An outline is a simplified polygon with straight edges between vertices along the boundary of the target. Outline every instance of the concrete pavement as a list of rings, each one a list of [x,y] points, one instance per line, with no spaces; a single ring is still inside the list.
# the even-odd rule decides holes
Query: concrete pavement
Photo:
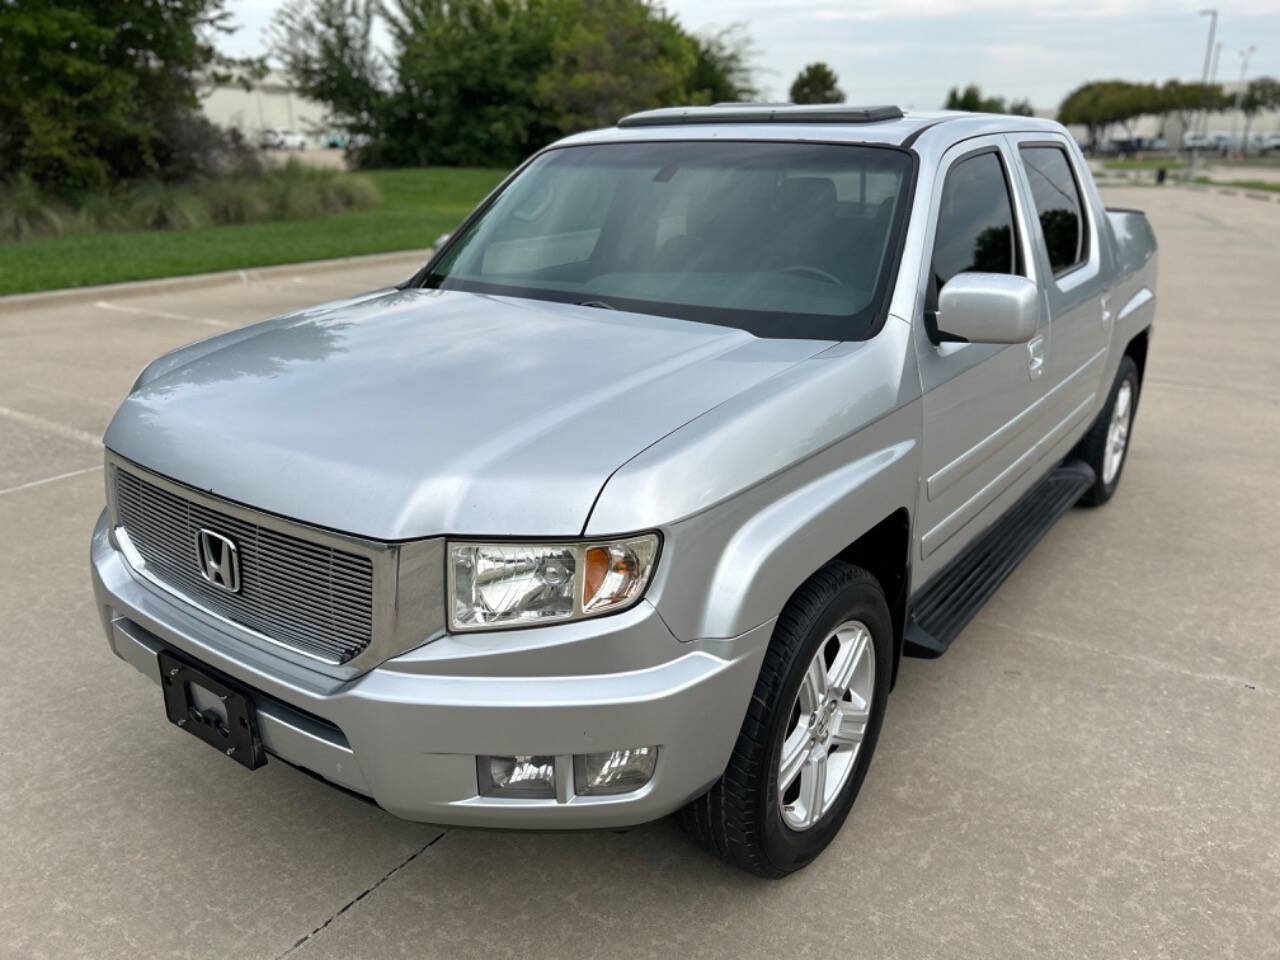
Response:
[[[1107,202],[1148,209],[1163,249],[1158,323],[1125,480],[1110,506],[1067,514],[940,661],[905,661],[872,769],[853,815],[832,848],[807,870],[780,883],[759,882],[700,853],[669,820],[624,833],[530,834],[463,831],[406,823],[275,762],[252,775],[166,724],[157,687],[109,654],[93,607],[86,562],[88,535],[103,502],[100,436],[114,408],[144,363],[178,344],[288,309],[399,280],[408,270],[387,263],[138,297],[0,312],[0,642],[8,659],[0,690],[0,957],[618,957],[870,956],[911,958],[1280,957],[1280,378],[1280,329],[1275,308],[1280,206],[1190,191],[1115,188]]]

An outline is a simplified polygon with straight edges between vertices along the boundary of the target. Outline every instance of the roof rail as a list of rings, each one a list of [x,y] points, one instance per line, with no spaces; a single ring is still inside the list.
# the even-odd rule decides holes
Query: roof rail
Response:
[[[720,123],[747,123],[856,124],[882,122],[904,117],[903,111],[895,106],[852,107],[840,104],[816,106],[786,104],[736,103],[702,107],[680,107],[656,109],[628,115],[617,122],[620,128],[635,127]]]
[[[797,106],[796,104],[786,101],[721,101],[710,105],[715,108],[751,107],[760,108],[768,107],[775,108],[785,108]]]

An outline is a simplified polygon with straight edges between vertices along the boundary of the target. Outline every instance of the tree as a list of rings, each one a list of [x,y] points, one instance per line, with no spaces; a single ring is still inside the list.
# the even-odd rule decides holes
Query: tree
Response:
[[[552,140],[588,127],[610,124],[628,112],[665,105],[735,100],[753,95],[750,40],[738,26],[699,38],[687,33],[673,16],[652,0],[290,0],[273,23],[276,56],[302,93],[329,106],[334,124],[369,138],[356,157],[362,165],[512,165]],[[384,21],[391,36],[391,52],[383,60],[369,44],[374,23]]]
[[[797,76],[790,88],[790,101],[797,104],[826,104],[843,102],[846,97],[838,85],[838,77],[828,65],[822,62],[816,62],[806,66]]]
[[[558,136],[557,118],[538,101],[538,77],[551,66],[555,33],[568,28],[567,3],[554,0],[401,0],[395,9],[384,5],[393,42],[392,91],[380,107],[376,140],[361,158],[372,165],[510,165]]]
[[[1240,107],[1245,119],[1241,144],[1247,144],[1250,128],[1257,114],[1265,110],[1280,109],[1280,81],[1270,77],[1259,77],[1249,82],[1243,95],[1240,99]]]
[[[1229,102],[1224,96],[1222,89],[1219,85],[1209,85],[1198,83],[1186,83],[1176,80],[1169,80],[1159,88],[1157,100],[1157,111],[1163,116],[1172,115],[1178,119],[1181,136],[1186,137],[1194,125],[1194,118],[1200,111],[1225,107]]]
[[[968,84],[962,92],[958,87],[953,87],[949,90],[945,104],[944,109],[986,113],[1006,113],[1005,99],[998,97],[984,97],[979,87],[974,84]]]
[[[1086,128],[1089,148],[1095,150],[1113,120],[1102,107],[1104,96],[1102,83],[1092,82],[1082,85],[1068,94],[1058,110],[1058,120],[1065,125],[1080,125]]]
[[[962,90],[957,87],[950,88],[943,109],[982,113],[990,113],[1033,116],[1034,110],[1029,99],[1016,100],[1007,104],[1002,96],[985,97],[977,85],[969,84]]]
[[[173,0],[163,3],[140,3],[123,0],[8,0],[0,9],[0,180],[26,175],[43,187],[66,194],[102,188],[118,180],[149,176],[183,176],[201,168],[212,128],[198,113],[196,95],[201,81],[224,79],[237,64],[218,54],[214,39],[230,28],[223,0]]]
[[[1095,149],[1112,125],[1119,123],[1125,127],[1127,138],[1133,140],[1133,122],[1143,115],[1159,114],[1165,109],[1166,101],[1162,92],[1151,84],[1136,84],[1120,80],[1088,82],[1070,93],[1059,108],[1058,118],[1061,123],[1081,125],[1087,129],[1090,147]]]
[[[538,97],[543,107],[553,112],[559,128],[567,132],[609,125],[627,113],[674,103],[684,98],[685,82],[697,65],[697,49],[670,14],[641,0],[593,0],[583,4],[571,21],[557,31],[552,44],[551,63],[537,80]]]
[[[1158,115],[1162,112],[1163,106],[1158,88],[1151,84],[1117,83],[1110,90],[1107,96],[1115,122],[1119,122],[1125,129],[1127,139],[1131,142],[1135,139],[1133,123],[1140,117],[1146,115]]]
[[[385,94],[385,63],[372,44],[372,31],[376,10],[376,0],[288,0],[275,15],[268,31],[271,51],[297,86],[311,98],[327,105],[330,110],[329,125],[354,133],[368,135],[374,132],[376,114]]]
[[[694,38],[695,61],[687,84],[691,103],[700,104],[749,101],[757,97],[759,92],[754,83],[753,63],[755,52],[752,39],[741,23]]]

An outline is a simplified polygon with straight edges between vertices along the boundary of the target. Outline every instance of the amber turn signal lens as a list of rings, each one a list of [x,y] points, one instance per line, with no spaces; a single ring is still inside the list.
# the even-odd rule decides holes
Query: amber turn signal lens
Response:
[[[584,605],[596,597],[609,571],[612,559],[608,550],[601,547],[592,547],[586,551],[584,569]]]
[[[656,537],[649,535],[592,546],[585,550],[583,560],[583,579],[582,610],[589,614],[628,605],[643,592],[656,550]]]

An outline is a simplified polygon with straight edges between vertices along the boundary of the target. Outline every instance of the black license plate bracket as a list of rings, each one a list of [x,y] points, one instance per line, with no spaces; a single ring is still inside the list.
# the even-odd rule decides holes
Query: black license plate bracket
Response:
[[[248,691],[166,650],[160,650],[158,656],[166,713],[170,722],[192,734],[248,768],[255,769],[266,763],[266,756],[259,736],[253,701]],[[192,689],[193,685],[204,693],[199,695]]]

